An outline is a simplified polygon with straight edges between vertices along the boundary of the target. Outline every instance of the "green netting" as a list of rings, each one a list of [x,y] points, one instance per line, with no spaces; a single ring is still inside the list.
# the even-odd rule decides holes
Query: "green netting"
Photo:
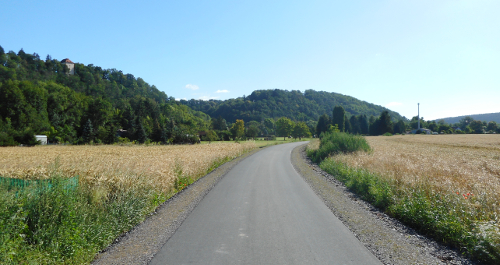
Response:
[[[79,175],[71,178],[65,179],[61,179],[53,180],[55,179],[33,180],[28,180],[18,179],[12,178],[0,177],[0,185],[6,186],[8,190],[22,190],[28,187],[34,186],[37,190],[41,190],[50,189],[56,185],[62,185],[64,190],[73,190],[78,187],[79,179]]]

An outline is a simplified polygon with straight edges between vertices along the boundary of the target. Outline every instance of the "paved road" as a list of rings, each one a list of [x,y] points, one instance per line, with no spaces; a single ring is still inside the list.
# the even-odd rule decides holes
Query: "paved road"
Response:
[[[290,155],[293,148],[304,143],[291,143],[267,148],[247,158],[234,167],[200,203],[186,219],[176,232],[156,255],[150,264],[381,264],[331,212],[297,173],[290,162]]]

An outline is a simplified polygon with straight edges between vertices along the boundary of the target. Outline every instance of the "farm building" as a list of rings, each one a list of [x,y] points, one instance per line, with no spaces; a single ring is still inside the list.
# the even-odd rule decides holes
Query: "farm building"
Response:
[[[48,140],[46,135],[35,135],[37,141],[40,141],[42,145],[46,145],[48,142]]]

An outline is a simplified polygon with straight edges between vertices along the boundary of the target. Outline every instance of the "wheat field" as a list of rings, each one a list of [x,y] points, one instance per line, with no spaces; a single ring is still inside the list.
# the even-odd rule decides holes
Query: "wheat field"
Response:
[[[494,197],[500,196],[500,135],[405,135],[388,137],[384,136],[365,137],[373,150],[373,154],[361,153],[350,155],[341,155],[336,158],[352,167],[364,168],[404,183],[414,184],[423,182],[442,192],[472,193],[478,195],[482,194]]]
[[[459,205],[462,213],[481,221],[481,226],[485,225],[499,232],[500,202],[500,135],[419,135],[379,136],[365,137],[374,151],[370,153],[359,153],[334,156],[335,160],[340,161],[352,167],[365,169],[387,179],[403,190],[424,190],[429,194],[437,194],[450,201],[454,205]]]
[[[121,146],[117,145],[54,146],[16,147],[0,148],[0,176],[24,179],[46,179],[53,175],[55,171],[65,177],[79,176],[81,184],[106,187],[113,186],[133,186],[139,182],[149,184],[162,191],[170,191],[181,170],[183,176],[197,178],[205,174],[208,169],[215,163],[228,157],[233,158],[256,147],[255,142],[231,143],[225,142],[200,145],[156,145],[152,146],[138,145]]]

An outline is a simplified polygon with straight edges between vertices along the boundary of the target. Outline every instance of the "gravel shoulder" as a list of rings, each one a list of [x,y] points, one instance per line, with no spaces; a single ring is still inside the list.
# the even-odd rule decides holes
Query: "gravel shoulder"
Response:
[[[340,183],[309,160],[305,154],[306,143],[294,149],[291,155],[291,160],[295,169],[304,179],[325,204],[383,264],[476,264],[464,258],[457,252],[440,245],[435,242],[420,235],[361,200],[354,194],[350,192]],[[261,149],[256,149],[221,166],[177,194],[164,203],[142,223],[120,237],[109,247],[97,255],[92,264],[147,264],[176,231],[191,212],[212,188],[237,164],[244,159],[256,153]]]
[[[326,205],[382,263],[387,264],[478,264],[463,257],[456,251],[441,245],[432,240],[420,235],[412,229],[407,227],[359,198],[331,175],[323,171],[306,156],[305,150],[307,145],[303,145],[294,149],[291,155],[292,164],[299,173]]]

